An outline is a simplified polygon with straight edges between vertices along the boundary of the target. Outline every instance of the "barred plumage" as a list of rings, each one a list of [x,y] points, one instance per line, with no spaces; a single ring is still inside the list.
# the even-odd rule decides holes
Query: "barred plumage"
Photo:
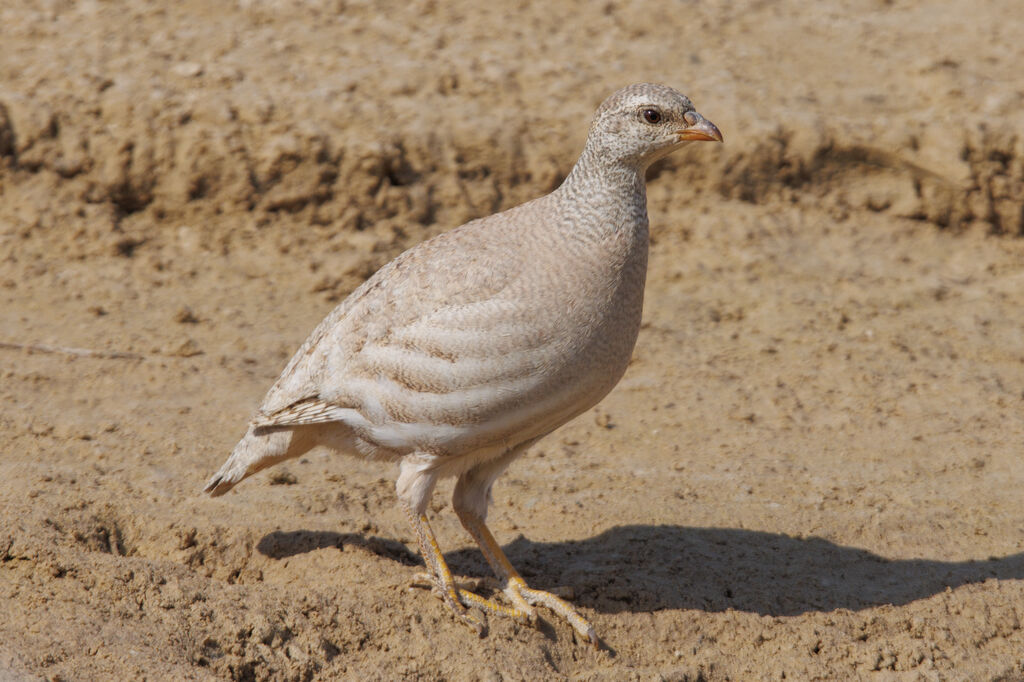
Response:
[[[614,387],[626,369],[639,330],[648,250],[648,228],[644,174],[650,163],[692,140],[722,140],[716,128],[694,111],[689,99],[668,87],[639,83],[614,93],[598,108],[584,150],[566,181],[550,195],[462,226],[412,248],[381,269],[327,316],[287,365],[227,462],[206,486],[206,492],[219,496],[252,473],[321,444],[352,454],[401,461],[397,490],[414,526],[435,585],[458,617],[481,630],[482,625],[466,606],[529,620],[535,618],[531,603],[541,603],[561,613],[582,633],[596,642],[591,626],[566,602],[526,587],[483,525],[491,486],[503,469],[533,442],[597,403]],[[459,476],[453,501],[456,511],[504,583],[511,608],[472,595],[454,585],[422,514],[438,477]]]

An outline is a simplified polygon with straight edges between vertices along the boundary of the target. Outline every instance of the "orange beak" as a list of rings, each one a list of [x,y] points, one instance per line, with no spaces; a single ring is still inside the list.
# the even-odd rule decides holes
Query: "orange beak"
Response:
[[[714,124],[695,112],[690,112],[686,115],[687,123],[694,121],[692,124],[680,131],[679,135],[680,141],[708,141],[723,142],[723,137],[720,131]]]

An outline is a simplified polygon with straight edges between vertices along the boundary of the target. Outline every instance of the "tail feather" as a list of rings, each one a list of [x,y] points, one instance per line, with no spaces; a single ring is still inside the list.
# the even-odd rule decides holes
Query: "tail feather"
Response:
[[[233,475],[231,472],[222,470],[210,478],[203,490],[203,492],[208,494],[212,497],[217,497],[223,495],[236,485],[245,475]]]
[[[202,491],[214,497],[222,495],[232,489],[235,485],[251,475],[284,460],[299,456],[308,450],[311,445],[306,438],[301,437],[301,427],[270,430],[261,429],[260,433],[256,434],[256,427],[250,426],[246,434],[239,442],[218,472],[210,478]]]

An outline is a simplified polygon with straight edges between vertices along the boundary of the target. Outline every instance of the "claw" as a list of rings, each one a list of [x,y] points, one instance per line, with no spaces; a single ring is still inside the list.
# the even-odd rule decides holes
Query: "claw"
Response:
[[[460,620],[472,629],[476,631],[478,637],[483,638],[487,632],[487,625],[486,616],[478,609],[475,608],[471,609],[466,609],[456,615]]]
[[[416,572],[409,581],[409,586],[410,588],[437,590],[438,586],[433,575],[425,572]]]

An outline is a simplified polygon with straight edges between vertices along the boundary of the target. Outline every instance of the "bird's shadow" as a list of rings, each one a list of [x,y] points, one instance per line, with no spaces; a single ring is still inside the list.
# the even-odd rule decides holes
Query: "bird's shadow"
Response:
[[[577,604],[601,612],[651,612],[665,609],[738,610],[774,617],[840,609],[858,610],[885,604],[901,605],[962,585],[991,579],[1024,579],[1024,553],[982,560],[890,559],[859,548],[842,546],[817,537],[801,538],[750,530],[672,526],[630,525],[615,527],[586,540],[538,544],[520,536],[504,547],[509,558],[533,587],[572,586]],[[256,548],[266,556],[277,559],[325,547],[355,544],[408,566],[419,561],[402,543],[381,538],[319,531],[274,532],[263,538]],[[491,574],[477,549],[463,549],[446,554],[454,573],[469,575]]]
[[[339,533],[328,531],[316,531],[301,530],[297,531],[274,531],[263,537],[256,546],[257,551],[271,559],[283,559],[297,555],[333,547],[342,549],[346,546],[359,547],[378,555],[409,566],[413,566],[422,563],[417,555],[413,554],[405,545],[395,540],[353,533]]]

